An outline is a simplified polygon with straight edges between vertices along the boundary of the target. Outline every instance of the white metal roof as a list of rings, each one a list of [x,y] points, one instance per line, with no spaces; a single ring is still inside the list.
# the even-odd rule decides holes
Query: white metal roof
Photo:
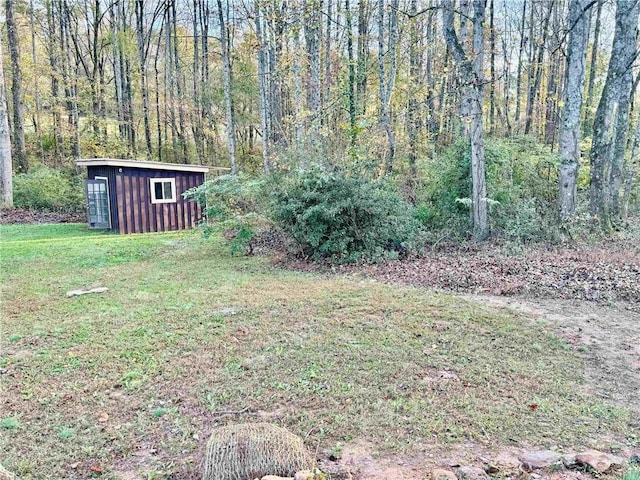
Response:
[[[95,158],[93,159],[79,159],[75,161],[78,166],[103,166],[118,167],[139,168],[161,170],[181,171],[190,172],[206,173],[212,170],[227,171],[231,169],[220,167],[212,167],[200,165],[182,164],[167,163],[163,162],[144,161],[106,158]]]

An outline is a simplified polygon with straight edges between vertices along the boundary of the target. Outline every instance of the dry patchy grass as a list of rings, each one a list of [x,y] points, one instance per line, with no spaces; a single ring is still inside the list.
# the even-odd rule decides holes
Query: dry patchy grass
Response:
[[[383,451],[420,453],[432,444],[473,440],[489,443],[564,445],[613,436],[624,442],[634,427],[630,413],[584,393],[580,355],[543,325],[533,325],[519,316],[425,290],[346,278],[320,276],[273,269],[262,259],[229,257],[220,246],[193,233],[157,234],[129,236],[87,235],[81,227],[44,231],[47,226],[2,227],[2,324],[0,332],[1,404],[1,462],[24,478],[121,478],[134,472],[143,478],[198,478],[203,445],[212,426],[235,421],[275,421],[304,436],[310,448],[338,449],[341,443],[357,438],[373,442]],[[107,285],[107,294],[65,298],[67,289]]]

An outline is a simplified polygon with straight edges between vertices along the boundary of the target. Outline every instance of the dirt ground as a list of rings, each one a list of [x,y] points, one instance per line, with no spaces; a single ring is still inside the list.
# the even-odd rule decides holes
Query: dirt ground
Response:
[[[553,327],[555,333],[575,349],[584,360],[585,388],[608,403],[637,412],[640,417],[640,242],[632,239],[619,239],[590,245],[528,247],[517,253],[510,252],[501,245],[491,244],[439,248],[415,259],[372,265],[348,266],[320,266],[289,258],[279,263],[298,270],[371,278],[388,283],[398,283],[450,292],[491,308],[504,308],[521,313],[523,322],[543,322]],[[433,468],[442,468],[459,473],[458,466],[471,467],[465,478],[484,478],[481,471],[491,464],[498,464],[500,470],[496,475],[503,478],[542,478],[556,480],[575,480],[593,478],[588,472],[572,470],[537,472],[532,476],[520,469],[517,458],[522,452],[536,450],[536,445],[481,445],[470,443],[429,447],[426,455],[419,458],[381,457],[375,455],[375,446],[356,442],[345,446],[342,462],[357,480],[378,480],[387,479],[418,480],[430,477]],[[602,451],[618,454],[626,458],[640,454],[640,446],[620,446],[618,451],[611,452],[611,446],[602,444]],[[621,474],[615,471],[608,474],[608,478],[620,478]],[[585,446],[575,445],[575,453]]]
[[[542,321],[554,326],[556,332],[584,356],[586,368],[584,373],[587,388],[608,402],[637,412],[640,419],[640,314],[631,311],[596,305],[592,302],[582,300],[532,299],[483,295],[463,295],[466,299],[493,308],[506,308],[523,314],[523,321]],[[503,478],[565,480],[583,480],[595,478],[590,473],[578,470],[524,472],[519,465],[518,456],[524,452],[536,450],[536,446],[482,445],[471,442],[446,446],[436,445],[426,447],[426,455],[418,457],[388,457],[375,455],[375,446],[356,441],[345,446],[341,461],[335,464],[327,460],[322,463],[325,469],[348,472],[357,480],[421,480],[429,478],[434,468],[446,469],[468,478],[484,478],[482,473],[488,467],[497,468],[496,475]],[[613,452],[626,458],[640,454],[640,448],[627,446]],[[599,478],[620,478],[620,470],[614,470]],[[564,454],[579,452],[584,447],[577,445],[574,452],[558,452]],[[602,451],[609,453],[610,446],[602,445]]]

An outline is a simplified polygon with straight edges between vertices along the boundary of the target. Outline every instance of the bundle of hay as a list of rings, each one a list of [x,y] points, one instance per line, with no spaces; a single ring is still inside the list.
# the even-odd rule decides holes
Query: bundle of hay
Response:
[[[265,423],[247,423],[227,426],[216,428],[212,433],[207,445],[204,464],[204,471],[202,480],[243,480],[260,478],[265,475],[293,476],[296,471],[308,469],[312,466],[311,458],[304,445],[302,439],[282,427]]]

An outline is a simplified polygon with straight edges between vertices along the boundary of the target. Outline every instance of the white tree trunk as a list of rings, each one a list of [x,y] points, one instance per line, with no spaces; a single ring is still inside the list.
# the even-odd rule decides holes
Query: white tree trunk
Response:
[[[463,94],[463,98],[468,99],[470,120],[471,166],[472,187],[473,235],[476,240],[484,240],[488,235],[488,219],[483,126],[482,120],[483,62],[483,27],[485,8],[485,0],[473,0],[474,12],[473,23],[472,60],[459,40],[454,27],[453,17],[454,9],[453,0],[447,0],[444,5],[443,14],[444,37],[461,70],[463,82],[467,91]]]
[[[2,41],[0,38],[0,171],[1,182],[0,186],[3,206],[13,206],[12,166],[11,145],[9,130],[8,115],[3,66],[2,45]]]
[[[626,167],[624,190],[622,202],[622,217],[627,219],[630,198],[633,187],[635,170],[640,162],[640,117],[637,122],[632,152],[631,157]]]
[[[232,86],[230,57],[230,49],[228,31],[224,14],[221,0],[217,0],[219,15],[221,44],[223,71],[223,76],[225,103],[227,126],[228,148],[230,157],[230,164],[232,176],[237,173],[236,161],[235,128],[234,113],[231,88]]]
[[[577,178],[580,161],[581,116],[586,65],[587,44],[589,33],[588,13],[584,11],[590,0],[571,0],[569,8],[569,25],[574,26],[569,34],[567,57],[567,66],[565,74],[564,104],[559,137],[559,151],[561,158],[561,163],[559,177],[559,204],[561,220],[569,219],[574,216],[577,191]]]

